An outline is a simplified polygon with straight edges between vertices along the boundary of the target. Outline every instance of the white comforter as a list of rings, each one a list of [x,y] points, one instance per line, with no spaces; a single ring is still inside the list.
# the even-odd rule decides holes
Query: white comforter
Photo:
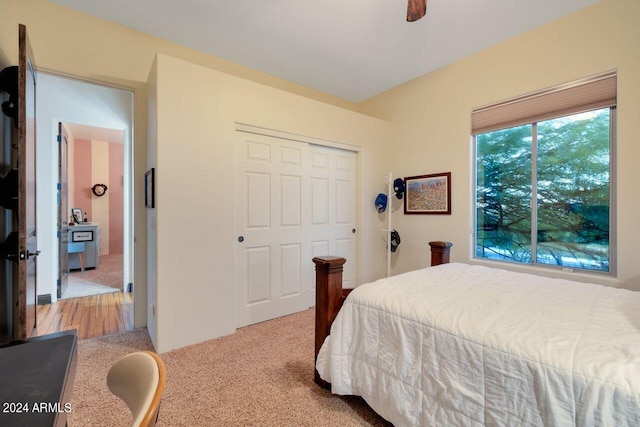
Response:
[[[358,287],[350,294],[335,321],[318,357],[316,367],[321,377],[331,383],[334,394],[362,396],[375,411],[397,426],[421,425],[426,426],[640,426],[640,293],[602,286],[548,278],[465,264],[453,263],[407,273]]]

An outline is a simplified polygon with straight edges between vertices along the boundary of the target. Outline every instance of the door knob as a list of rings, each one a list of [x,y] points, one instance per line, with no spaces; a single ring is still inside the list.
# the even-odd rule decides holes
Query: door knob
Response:
[[[238,242],[242,242],[244,241],[244,237],[242,236],[240,236],[237,238]]]

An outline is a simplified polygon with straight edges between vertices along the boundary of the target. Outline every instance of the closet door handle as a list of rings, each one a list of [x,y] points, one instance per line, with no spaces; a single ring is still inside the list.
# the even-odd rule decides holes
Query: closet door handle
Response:
[[[237,238],[238,242],[242,243],[244,241],[244,237],[242,236],[240,236]]]

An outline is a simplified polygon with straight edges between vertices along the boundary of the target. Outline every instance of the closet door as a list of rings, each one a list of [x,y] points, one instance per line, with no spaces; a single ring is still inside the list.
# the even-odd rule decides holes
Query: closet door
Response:
[[[298,142],[241,132],[237,132],[239,139],[236,149],[237,191],[236,210],[237,214],[236,273],[236,295],[238,303],[238,327],[259,322],[304,310],[310,306],[311,286],[310,280],[312,265],[308,241],[309,194],[305,189],[308,185],[308,145]]]
[[[343,268],[343,287],[348,288],[355,287],[356,283],[357,262],[356,251],[356,211],[355,207],[356,191],[356,152],[315,145],[311,145],[310,150],[310,161],[311,223],[309,231],[312,257],[327,255],[341,256],[347,260]]]
[[[312,260],[313,256],[336,255],[348,258],[343,275],[347,286],[355,284],[356,261],[355,228],[356,160],[353,152],[323,147],[302,142],[238,131],[236,149],[236,296],[238,303],[238,327],[244,326],[304,310],[315,304],[315,272]]]

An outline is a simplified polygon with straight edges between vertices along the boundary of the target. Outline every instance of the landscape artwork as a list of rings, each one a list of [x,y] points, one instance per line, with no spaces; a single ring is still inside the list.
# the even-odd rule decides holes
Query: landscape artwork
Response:
[[[409,177],[405,178],[405,183],[406,193],[404,209],[404,214],[451,214],[451,172],[442,173]]]

